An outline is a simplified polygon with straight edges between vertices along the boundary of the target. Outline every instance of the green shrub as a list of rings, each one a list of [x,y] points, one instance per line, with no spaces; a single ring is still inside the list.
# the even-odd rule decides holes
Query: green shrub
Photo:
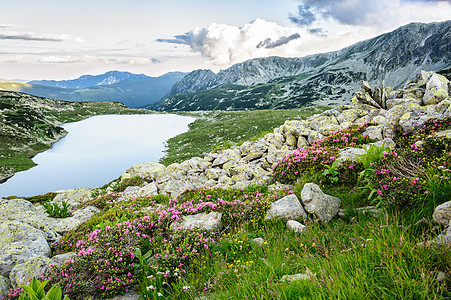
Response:
[[[49,216],[55,218],[66,218],[71,216],[71,214],[69,211],[69,206],[68,201],[63,201],[62,200],[61,205],[55,202],[55,203],[44,202],[42,204]]]
[[[25,290],[19,296],[19,300],[62,300],[60,299],[66,300],[70,300],[66,294],[62,299],[62,292],[61,287],[57,284],[53,285],[46,294],[44,289],[47,284],[49,280],[42,282],[42,283],[34,277],[33,277],[28,286],[21,286]]]

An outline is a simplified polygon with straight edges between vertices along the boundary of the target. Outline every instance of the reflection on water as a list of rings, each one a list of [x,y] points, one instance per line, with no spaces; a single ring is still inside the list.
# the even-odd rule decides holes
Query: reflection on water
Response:
[[[188,124],[194,121],[195,118],[164,114],[165,115],[121,115],[95,116],[79,122],[64,124],[63,127],[70,133],[58,142],[54,144],[52,148],[35,156],[32,160],[39,165],[26,171],[18,173],[6,182],[0,185],[0,198],[11,195],[22,196],[30,196],[58,190],[85,187],[99,187],[123,174],[130,165],[145,162],[157,162],[164,154],[164,142],[170,138],[188,130]]]

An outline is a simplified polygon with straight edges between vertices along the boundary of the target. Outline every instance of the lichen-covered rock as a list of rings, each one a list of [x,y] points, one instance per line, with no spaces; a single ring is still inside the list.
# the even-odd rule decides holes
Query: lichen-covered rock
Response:
[[[348,122],[352,123],[360,117],[367,114],[362,110],[354,109],[350,109],[348,110],[347,110],[342,113],[336,118],[340,124],[345,123],[343,122]]]
[[[396,143],[390,138],[386,138],[379,141],[372,143],[367,144],[363,146],[365,150],[367,150],[372,146],[370,145],[375,145],[380,148],[385,147],[383,148],[387,147],[391,149],[391,150],[395,149],[396,145]]]
[[[368,135],[369,138],[375,140],[382,140],[383,138],[383,125],[378,125],[380,126],[371,126],[367,127],[367,128],[363,134],[364,135]]]
[[[409,103],[414,103],[420,105],[422,104],[422,100],[417,98],[396,98],[394,99],[388,99],[386,102],[386,109],[389,110],[398,105],[401,105]]]
[[[144,196],[151,196],[156,195],[158,194],[158,190],[157,186],[155,182],[152,182],[147,184],[142,187],[137,191],[137,195],[141,197]]]
[[[429,112],[425,109],[421,108],[415,110],[411,112],[407,112],[401,116],[399,120],[399,124],[403,132],[412,133],[420,128],[420,126],[430,118],[434,118],[437,114],[433,112]]]
[[[221,225],[220,221],[221,221],[222,214],[217,212],[212,212],[208,213],[201,213],[193,215],[183,216],[182,219],[171,224],[171,229],[190,229],[197,228],[216,231],[220,229]]]
[[[337,214],[339,209],[341,205],[341,200],[335,197],[323,193],[319,186],[313,183],[306,183],[301,192],[301,199],[305,209],[307,212],[315,215],[317,219],[324,223],[328,222]]]
[[[0,298],[7,295],[9,292],[10,287],[11,289],[10,280],[8,278],[1,275],[0,276]]]
[[[37,277],[43,274],[50,266],[52,262],[48,257],[41,256],[37,256],[31,258],[27,261],[21,264],[16,265],[11,271],[9,277],[11,281],[12,286],[16,288],[25,285],[27,285],[29,280],[36,276]]]
[[[290,132],[285,135],[286,140],[285,141],[286,145],[290,146],[293,150],[295,146],[296,148],[297,143],[297,139],[295,135]]]
[[[9,221],[17,220],[21,220],[36,214],[38,211],[32,203],[26,200],[22,199],[14,199],[8,200],[4,199],[0,199],[0,220],[2,221],[11,220]]]
[[[410,102],[402,105],[397,105],[392,108],[386,112],[386,122],[384,126],[384,137],[389,138],[394,138],[395,136],[395,130],[399,125],[399,121],[400,119],[405,113],[414,111],[415,109],[419,109],[420,107],[419,105],[415,103]]]
[[[200,174],[196,175],[191,175],[181,176],[177,178],[169,178],[165,184],[159,189],[162,193],[167,195],[174,199],[180,195],[184,190],[191,188],[204,186],[208,179],[205,175]]]
[[[226,171],[222,169],[212,168],[211,169],[207,169],[205,174],[209,179],[213,179],[217,180],[219,177],[224,176],[226,175]]]
[[[433,214],[433,220],[438,223],[442,224],[446,226],[451,222],[451,201],[448,201],[436,207]]]
[[[338,162],[337,163],[337,167],[340,167],[347,164],[349,165],[353,165],[357,163],[357,156],[367,153],[364,149],[360,148],[356,148],[346,147],[347,148],[340,149],[337,158]]]
[[[53,203],[57,203],[61,204],[63,201],[67,201],[71,209],[75,208],[77,205],[90,199],[91,199],[91,189],[81,188],[79,189],[75,189],[65,190],[57,194],[53,200],[52,201]]]
[[[300,233],[305,231],[306,230],[306,226],[302,224],[301,223],[294,220],[289,220],[286,225],[289,229],[297,233]]]
[[[423,99],[423,104],[428,105],[437,104],[449,97],[448,84],[448,79],[441,75],[434,73],[427,81],[425,93]]]
[[[47,256],[51,254],[50,248],[46,240],[46,234],[42,231],[23,223],[16,221],[8,221],[4,222],[0,222],[0,249],[8,245],[13,245],[11,244],[19,245],[23,245],[27,247],[33,254]]]
[[[301,136],[308,136],[311,130],[306,121],[290,120],[288,120],[282,125],[281,130],[282,128],[282,132],[286,137],[286,134],[290,133],[296,137]]]
[[[312,130],[308,136],[308,140],[307,138],[309,144],[313,144],[316,140],[319,140],[325,138],[323,137],[325,136],[320,133],[316,131],[314,131]]]
[[[90,219],[92,216],[100,211],[97,207],[93,206],[88,206],[81,208],[73,212],[72,217],[77,220],[81,223],[83,223]]]
[[[152,162],[150,163],[142,163],[132,166],[131,167],[127,169],[126,173],[130,174],[131,178],[132,177],[138,176],[149,182],[157,180],[165,174],[166,168],[164,165],[158,163]]]
[[[288,220],[293,220],[299,218],[307,219],[307,215],[305,211],[301,205],[296,195],[292,194],[280,199],[272,203],[272,204],[265,217],[266,220],[271,219],[278,218],[282,218]]]
[[[32,257],[37,255],[33,254],[28,247],[24,245],[14,243],[0,248],[0,274],[4,276],[8,276],[12,269],[15,265],[23,263],[30,259]]]
[[[76,257],[78,255],[74,252],[70,252],[66,253],[53,256],[51,259],[53,265],[59,266],[72,259]]]
[[[223,165],[228,162],[232,160],[237,159],[239,160],[241,158],[240,151],[239,149],[227,149],[218,155],[218,156],[213,162],[211,166],[212,167],[222,166]]]
[[[262,157],[265,152],[266,152],[268,148],[268,145],[263,138],[258,140],[253,142],[244,142],[240,147],[240,153],[242,157],[246,157],[246,161],[251,161],[258,158]]]
[[[446,228],[443,231],[443,232],[434,239],[433,242],[437,244],[451,245],[451,221]]]

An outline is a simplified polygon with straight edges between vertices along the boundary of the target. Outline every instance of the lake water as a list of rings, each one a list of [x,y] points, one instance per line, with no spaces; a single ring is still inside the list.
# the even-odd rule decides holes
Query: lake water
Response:
[[[38,165],[26,171],[17,173],[4,183],[0,185],[0,198],[12,195],[21,196],[31,196],[59,190],[86,187],[99,187],[117,178],[125,172],[127,168],[137,163],[150,162],[157,162],[164,154],[166,140],[188,130],[188,124],[194,121],[194,118],[167,114],[159,115],[118,115],[96,116],[78,122],[61,125],[70,133],[62,139],[54,144],[52,148],[35,156],[32,160]]]

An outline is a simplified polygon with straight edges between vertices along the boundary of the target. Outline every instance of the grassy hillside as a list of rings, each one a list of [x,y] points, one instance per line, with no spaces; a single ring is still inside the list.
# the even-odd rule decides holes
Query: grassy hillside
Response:
[[[59,127],[59,124],[78,121],[90,116],[102,114],[126,114],[151,113],[147,110],[136,110],[130,109],[120,103],[109,102],[107,103],[71,102],[59,101],[46,98],[37,97],[21,93],[0,91],[0,181],[9,177],[16,172],[29,169],[35,165],[31,158],[34,155],[50,148],[51,144],[66,134],[63,128]]]

